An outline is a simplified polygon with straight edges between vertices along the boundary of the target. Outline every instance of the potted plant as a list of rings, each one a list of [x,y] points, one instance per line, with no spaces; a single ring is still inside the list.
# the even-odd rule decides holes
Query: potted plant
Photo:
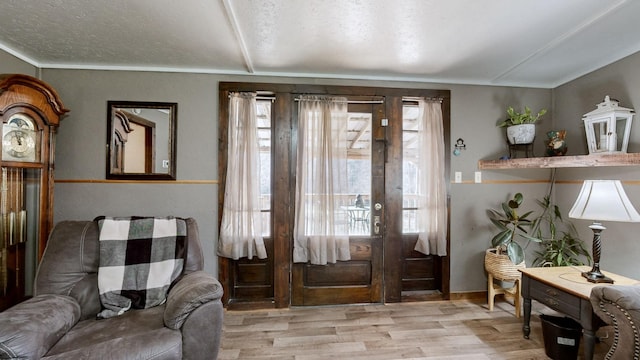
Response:
[[[533,210],[520,215],[518,212],[520,206],[523,202],[524,198],[521,193],[516,193],[513,198],[501,204],[502,212],[491,209],[488,210],[490,220],[500,231],[492,238],[491,243],[493,248],[489,252],[496,253],[496,255],[506,255],[514,265],[518,265],[524,262],[524,250],[518,241],[526,241],[527,245],[532,241],[537,242],[542,241],[528,234],[535,222],[529,217],[533,214]]]
[[[585,248],[584,243],[579,237],[575,226],[570,222],[563,219],[562,214],[558,206],[551,203],[548,195],[542,200],[537,202],[543,209],[542,214],[534,221],[535,237],[541,240],[541,250],[535,252],[536,257],[533,262],[533,266],[560,266],[585,265],[581,258],[587,258],[587,263],[591,263],[591,257],[589,251]]]
[[[555,266],[584,265],[583,257],[590,263],[591,257],[583,242],[579,237],[575,226],[569,221],[564,220],[560,208],[556,205],[551,203],[549,194],[537,202],[543,210],[539,215],[533,217],[533,210],[519,216],[518,210],[524,199],[522,193],[516,193],[512,199],[502,204],[502,212],[494,210],[488,210],[491,222],[500,230],[491,240],[493,248],[487,250],[488,256],[506,256],[512,264],[519,265],[524,263],[524,250],[531,241],[541,244],[541,250],[535,252],[536,257],[533,262],[533,266]],[[519,241],[527,242],[525,246],[520,245]]]
[[[518,112],[510,105],[507,110],[508,119],[498,124],[498,127],[506,127],[507,139],[512,145],[519,144],[531,144],[535,137],[535,124],[547,111],[546,109],[542,109],[538,112],[534,114],[529,106],[525,106],[524,112]]]
[[[526,267],[524,259],[524,250],[519,241],[527,241],[527,246],[530,241],[538,240],[527,235],[534,223],[529,217],[534,213],[530,211],[520,215],[518,211],[524,196],[520,193],[516,193],[513,198],[501,204],[502,211],[488,210],[489,217],[492,223],[500,230],[491,240],[492,248],[485,250],[484,265],[488,275],[488,286],[489,310],[493,308],[493,299],[496,294],[504,294],[508,297],[513,297],[517,317],[520,313],[520,284],[521,274],[519,269]]]

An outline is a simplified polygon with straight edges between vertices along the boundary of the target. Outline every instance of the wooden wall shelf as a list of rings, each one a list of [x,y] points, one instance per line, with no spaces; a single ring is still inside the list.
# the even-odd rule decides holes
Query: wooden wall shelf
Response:
[[[478,164],[478,168],[482,170],[501,169],[547,168],[567,168],[572,167],[576,168],[583,167],[630,166],[640,166],[640,153],[617,153],[615,154],[608,154],[586,155],[549,157],[521,158],[502,160],[479,160]]]

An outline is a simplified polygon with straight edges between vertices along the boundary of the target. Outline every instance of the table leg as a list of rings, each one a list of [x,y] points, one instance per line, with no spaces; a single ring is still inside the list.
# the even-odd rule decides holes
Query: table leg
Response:
[[[592,360],[593,358],[595,344],[596,338],[595,331],[593,330],[584,329],[583,335],[584,339],[584,356],[585,360]]]
[[[523,335],[525,339],[529,339],[530,331],[531,330],[530,325],[531,310],[532,306],[532,302],[531,298],[525,297],[524,300],[524,317],[523,326],[522,331],[523,329]]]

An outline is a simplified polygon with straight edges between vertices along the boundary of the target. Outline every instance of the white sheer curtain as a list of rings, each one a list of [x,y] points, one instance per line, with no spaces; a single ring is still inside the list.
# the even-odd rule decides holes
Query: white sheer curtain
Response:
[[[445,179],[445,154],[442,111],[440,102],[419,100],[419,120],[421,129],[418,142],[419,156],[418,162],[419,180],[417,220],[418,224],[418,240],[414,249],[422,253],[443,256],[447,255],[446,251],[447,239],[447,193]]]
[[[236,260],[243,257],[253,258],[254,255],[262,259],[267,257],[262,234],[262,223],[260,210],[259,171],[260,167],[258,133],[256,113],[256,93],[231,93],[229,104],[228,145],[228,158],[223,212],[218,247],[218,255]]]
[[[347,99],[334,97],[301,96],[299,100],[298,135],[294,236],[294,262],[308,262],[321,265],[338,261],[350,260],[348,226],[345,214],[340,212],[339,195],[347,192],[347,148],[346,144],[347,128]]]

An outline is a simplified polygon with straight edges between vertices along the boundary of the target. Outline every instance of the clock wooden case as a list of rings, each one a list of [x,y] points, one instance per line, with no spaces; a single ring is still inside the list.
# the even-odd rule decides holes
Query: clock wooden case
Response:
[[[31,76],[19,74],[0,74],[0,118],[2,122],[0,188],[0,311],[21,301],[31,294],[36,266],[43,253],[49,233],[53,224],[53,175],[55,134],[61,117],[70,110],[65,109],[56,91],[47,84]]]

